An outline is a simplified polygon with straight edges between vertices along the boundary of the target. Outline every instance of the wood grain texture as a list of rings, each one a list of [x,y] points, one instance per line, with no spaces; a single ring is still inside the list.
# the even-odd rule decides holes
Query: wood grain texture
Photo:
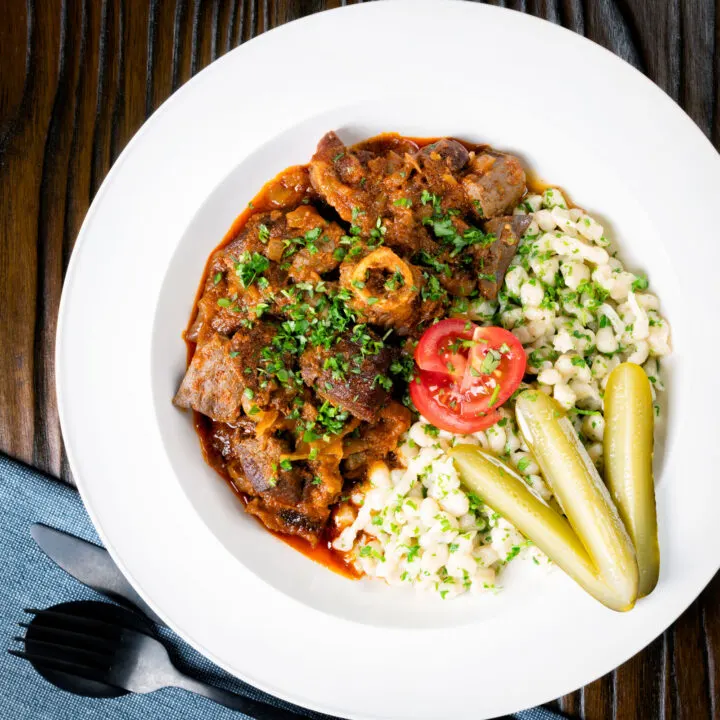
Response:
[[[147,117],[175,90],[214,59],[272,27],[324,9],[354,3],[348,0],[9,0],[0,1],[0,193],[0,449],[71,483],[60,433],[54,389],[54,335],[62,282],[73,244],[91,200],[116,157]],[[593,39],[644,72],[685,109],[717,148],[720,144],[720,0],[496,0],[494,4],[539,16]],[[720,575],[669,630],[613,673],[550,705],[572,717],[600,720],[664,719],[720,720]]]

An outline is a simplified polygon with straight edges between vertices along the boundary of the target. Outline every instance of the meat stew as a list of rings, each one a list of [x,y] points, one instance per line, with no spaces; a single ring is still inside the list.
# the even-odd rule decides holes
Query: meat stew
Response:
[[[347,147],[333,131],[324,135],[308,165],[289,168],[267,184],[250,204],[209,258],[186,335],[189,366],[173,402],[179,407],[193,410],[205,458],[242,497],[246,511],[259,519],[269,530],[312,548],[327,547],[332,536],[332,514],[376,459],[393,463],[393,453],[416,412],[407,392],[414,373],[413,350],[424,330],[439,319],[463,313],[469,302],[495,299],[528,218],[510,215],[526,191],[526,177],[519,160],[511,155],[449,138],[420,140],[387,133]]]

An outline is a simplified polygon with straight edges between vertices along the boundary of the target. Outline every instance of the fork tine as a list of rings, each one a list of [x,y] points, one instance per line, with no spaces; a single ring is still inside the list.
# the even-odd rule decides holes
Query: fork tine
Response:
[[[95,636],[102,634],[106,637],[110,636],[114,638],[122,631],[123,627],[92,618],[81,617],[73,614],[55,610],[44,610],[38,612],[36,620],[33,623],[33,627],[54,627],[62,629],[69,630]]]
[[[112,653],[97,652],[90,649],[78,647],[70,647],[62,643],[35,639],[34,637],[30,639],[20,637],[20,641],[25,643],[25,650],[30,656],[43,657],[51,657],[55,659],[63,658],[70,662],[90,668],[99,670],[108,669],[112,663],[113,657]]]
[[[77,664],[73,662],[16,650],[11,649],[7,651],[9,654],[46,669],[59,671],[68,674],[111,685],[107,680],[104,673],[93,668]]]
[[[32,636],[29,642],[42,641],[50,642],[56,644],[61,644],[69,648],[86,649],[99,653],[112,654],[116,646],[114,642],[105,638],[50,626],[45,626],[34,624],[32,628]]]

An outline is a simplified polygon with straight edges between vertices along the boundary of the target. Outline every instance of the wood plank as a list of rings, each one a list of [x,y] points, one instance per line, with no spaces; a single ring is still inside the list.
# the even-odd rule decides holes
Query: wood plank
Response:
[[[57,313],[63,281],[65,256],[64,243],[66,196],[73,135],[72,130],[76,108],[81,46],[78,36],[82,31],[81,15],[82,10],[78,3],[64,3],[56,9],[62,44],[59,49],[58,80],[49,117],[49,125],[43,153],[39,213],[37,231],[38,275],[34,353],[34,408],[35,422],[33,464],[54,476],[61,475],[62,445],[55,392],[54,351]]]
[[[57,62],[61,40],[56,21],[62,5],[59,0],[19,8],[12,0],[0,0],[0,14],[4,19],[2,33],[3,47],[10,47],[16,62],[13,70],[21,76],[11,81],[3,81],[8,93],[0,93],[3,135],[0,140],[0,222],[0,297],[3,301],[0,316],[0,336],[3,340],[4,352],[0,353],[0,425],[2,450],[29,463],[33,461],[36,430],[44,433],[43,416],[37,416],[34,383],[37,374],[36,363],[44,360],[36,357],[36,343],[42,342],[48,334],[36,330],[38,288],[51,281],[41,264],[48,256],[47,249],[39,244],[39,224],[42,194],[49,189],[43,182],[45,150],[59,76]],[[24,55],[25,63],[18,60]]]
[[[672,677],[674,702],[673,711],[678,720],[706,720],[710,718],[710,696],[708,671],[700,603],[699,599],[692,604],[673,626],[672,633]]]
[[[614,674],[614,700],[613,707],[614,717],[621,718],[634,718],[639,708],[643,708],[646,712],[648,717],[660,716],[660,712],[664,699],[661,694],[662,684],[663,641],[661,636],[643,650],[617,669]]]
[[[708,685],[709,691],[711,716],[713,720],[720,720],[720,572],[709,585],[699,600],[702,616],[702,632],[707,660]]]
[[[603,720],[613,716],[614,673],[609,673],[603,677],[584,687],[581,692],[581,698],[580,715],[587,720]]]

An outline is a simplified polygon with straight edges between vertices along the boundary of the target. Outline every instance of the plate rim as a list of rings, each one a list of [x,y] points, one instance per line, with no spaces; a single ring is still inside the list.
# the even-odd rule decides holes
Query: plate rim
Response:
[[[60,303],[56,336],[57,340],[55,354],[57,371],[56,382],[60,421],[66,443],[68,461],[90,516],[111,556],[129,578],[133,576],[115,551],[91,505],[86,499],[89,495],[88,489],[77,470],[80,464],[74,454],[71,441],[67,440],[66,429],[70,423],[66,414],[67,406],[63,386],[65,361],[63,341],[70,284],[74,282],[80,255],[88,241],[93,220],[117,176],[136,147],[155,121],[166,114],[183,97],[186,89],[200,83],[200,79],[210,70],[242,51],[249,43],[245,43],[220,58],[190,80],[164,102],[132,138],[115,162],[95,196],[81,227],[68,267]],[[695,130],[703,139],[712,153],[716,152],[709,140],[676,103],[661,89],[636,69],[617,56],[593,42],[589,41],[609,56],[631,69],[662,95],[676,111],[680,112],[685,122],[689,120]],[[368,12],[368,8],[383,6],[404,6],[432,5],[431,0],[423,0],[419,3],[409,0],[387,0],[383,3],[343,7],[325,11],[322,15],[345,13]],[[652,637],[662,632],[680,616],[702,591],[720,567],[720,555],[717,566],[710,574],[697,595],[692,595],[687,602],[667,624]],[[273,29],[253,39],[253,43],[292,26],[313,22],[313,16],[301,18]],[[506,9],[489,6],[473,6],[491,15],[495,13],[507,13]],[[514,14],[542,25],[550,25],[547,21],[510,10]],[[553,26],[557,30],[561,30],[581,41],[588,40],[564,28]],[[321,711],[338,713],[337,709],[326,709],[320,704],[312,705]],[[206,656],[214,657],[208,650],[190,642]],[[140,593],[166,619],[137,585],[133,582]],[[253,678],[252,683],[262,689],[263,683]],[[275,688],[267,691],[283,696]],[[625,657],[624,662],[637,651],[632,651]],[[469,5],[457,0],[453,4]],[[223,663],[214,658],[220,666],[225,667]],[[187,633],[181,632],[180,636],[187,637]],[[202,198],[200,204],[204,203],[207,198]]]

